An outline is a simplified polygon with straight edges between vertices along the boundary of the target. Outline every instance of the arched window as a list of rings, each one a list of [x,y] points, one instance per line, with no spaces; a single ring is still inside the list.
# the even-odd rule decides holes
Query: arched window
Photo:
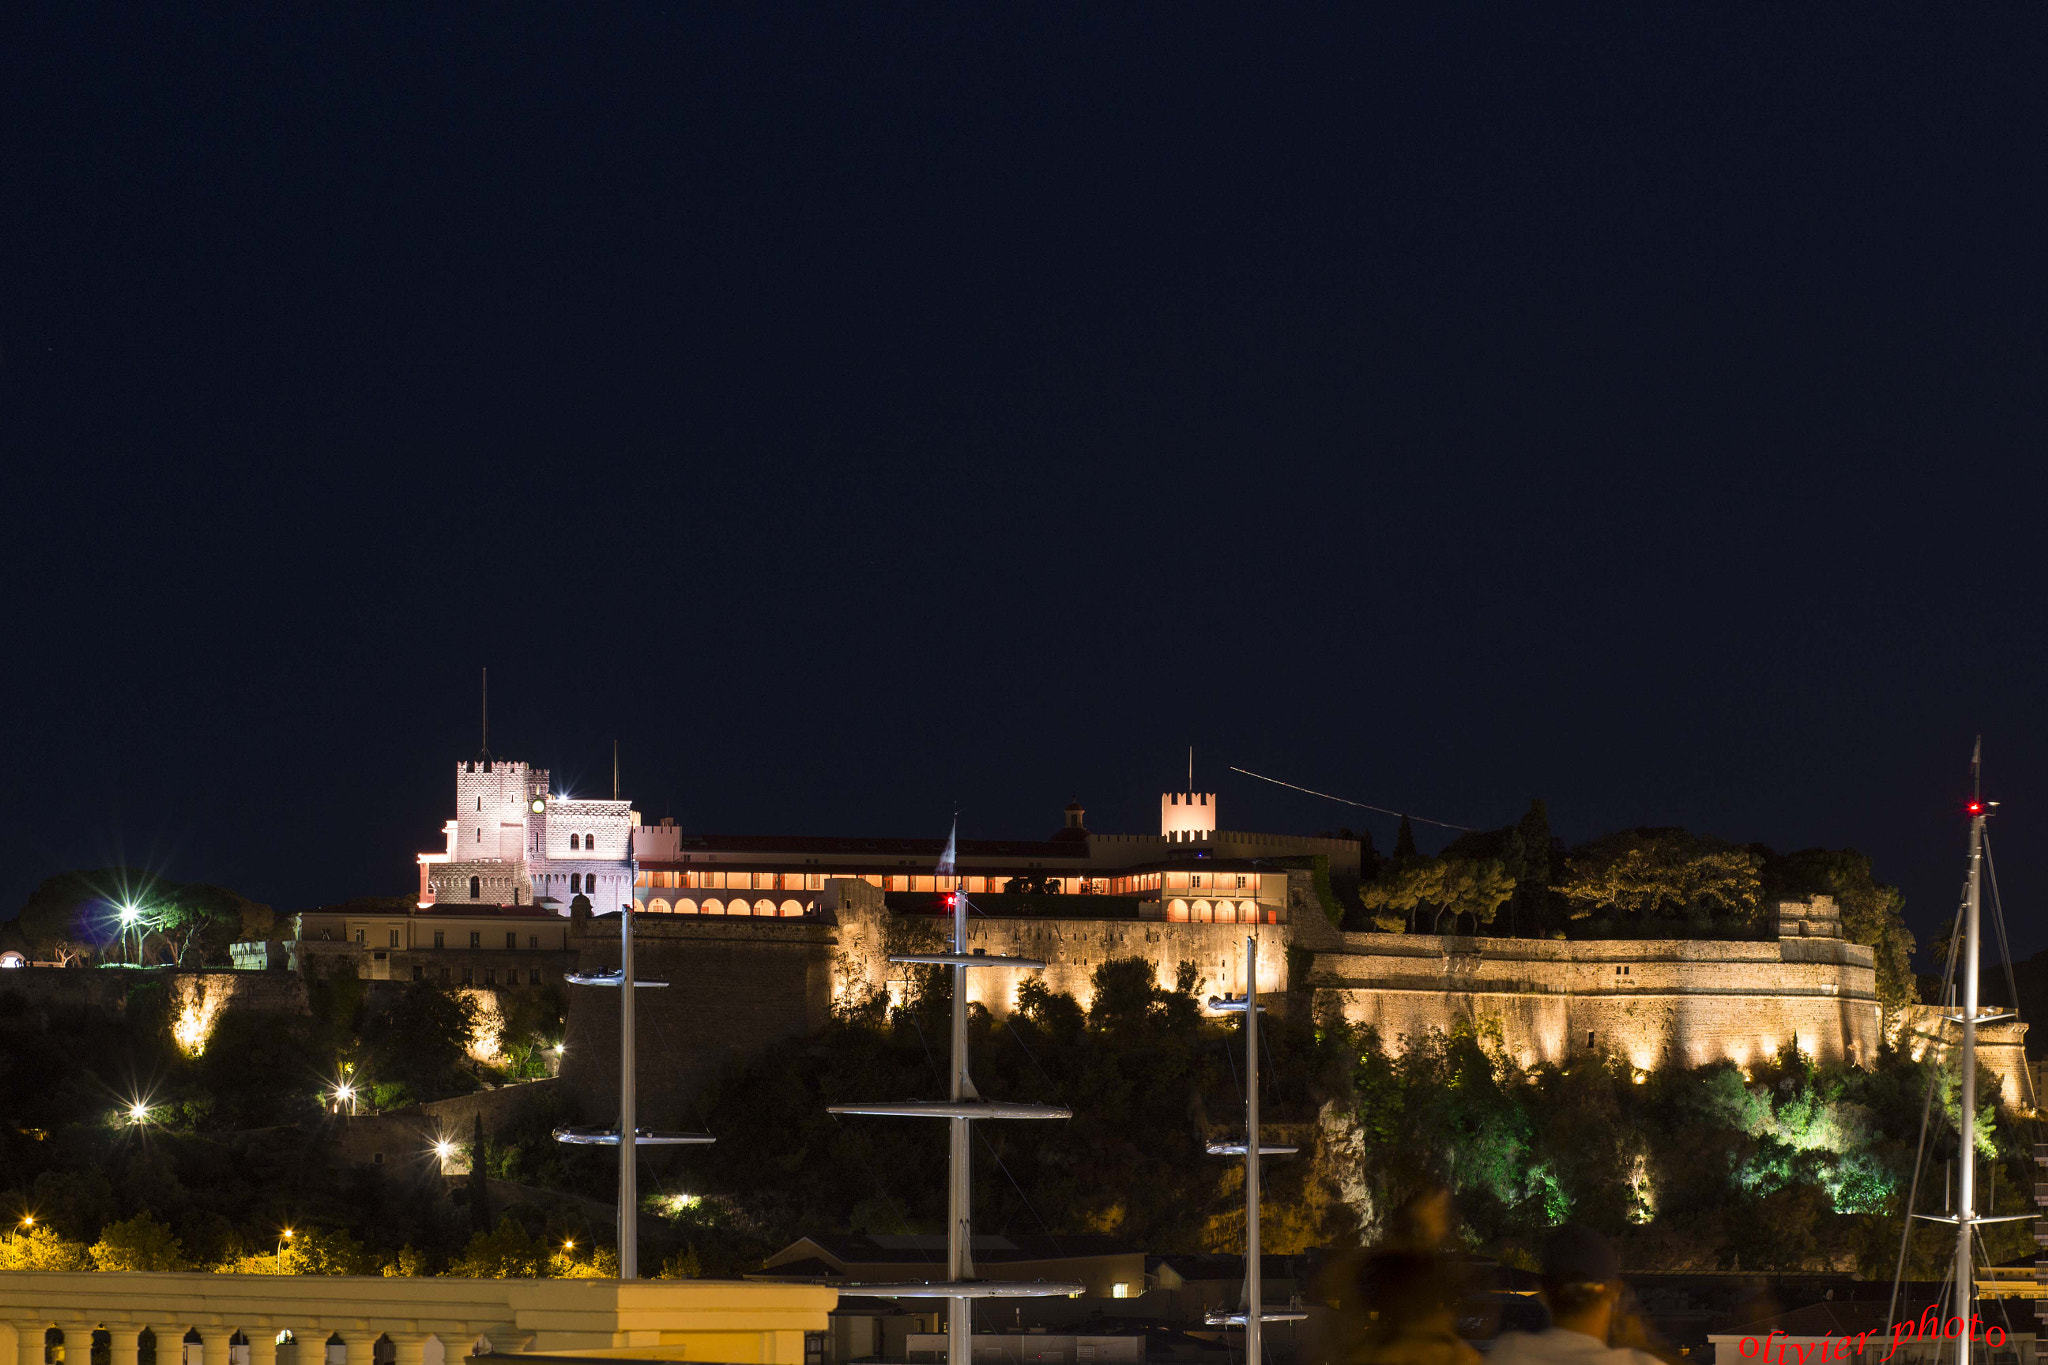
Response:
[[[571,874],[570,879],[570,889],[573,894],[582,892],[581,878],[581,874]]]
[[[477,830],[476,842],[481,843],[483,839],[483,831],[480,826]]]
[[[580,835],[572,833],[570,837],[570,846],[572,850],[578,850],[580,847]]]
[[[476,809],[480,812],[482,808],[481,798],[480,794],[476,799]]]
[[[469,896],[471,900],[479,900],[481,896],[481,882],[479,876],[471,876],[469,880]]]
[[[1189,910],[1188,903],[1182,899],[1175,898],[1168,903],[1166,917],[1169,922],[1187,922],[1189,917]]]

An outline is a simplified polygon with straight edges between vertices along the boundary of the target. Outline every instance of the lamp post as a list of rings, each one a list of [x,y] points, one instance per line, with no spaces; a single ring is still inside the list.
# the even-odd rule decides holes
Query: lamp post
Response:
[[[284,1259],[285,1243],[291,1240],[294,1236],[294,1230],[288,1227],[281,1230],[279,1241],[277,1246],[276,1257],[279,1273],[284,1273]]]
[[[122,958],[124,965],[129,965],[129,936],[141,919],[141,910],[130,902],[119,907],[119,916],[121,931]]]

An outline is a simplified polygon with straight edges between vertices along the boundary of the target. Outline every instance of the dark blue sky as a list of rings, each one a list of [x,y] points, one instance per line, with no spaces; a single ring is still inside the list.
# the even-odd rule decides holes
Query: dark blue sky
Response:
[[[2040,11],[1352,9],[1274,15],[1184,7],[301,7],[211,15],[51,3],[0,14],[0,410],[11,565],[0,906],[57,869],[121,858],[230,884],[284,908],[405,887],[451,803],[451,763],[475,750],[476,669],[493,669],[493,745],[593,789],[618,738],[641,809],[712,830],[916,833],[1041,834],[1078,795],[1097,829],[1147,829],[1189,743],[1231,826],[1316,831],[1357,814],[1237,779],[1225,763],[1474,826],[1509,821],[1538,793],[1566,838],[1657,822],[1783,847],[1854,844],[1904,887],[1923,931],[1954,905],[1968,744],[1982,730],[2019,947],[2048,946],[2033,903],[2048,875],[2038,526],[2047,331]]]

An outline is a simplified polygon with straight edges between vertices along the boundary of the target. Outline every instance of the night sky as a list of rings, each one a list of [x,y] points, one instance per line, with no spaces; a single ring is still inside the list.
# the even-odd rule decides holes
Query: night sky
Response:
[[[1156,830],[1157,793],[1184,783],[1186,745],[1230,828],[1313,832],[1363,820],[1385,850],[1394,822],[1240,778],[1226,764],[1466,826],[1505,824],[1540,794],[1568,840],[1640,823],[1871,853],[1924,937],[1956,903],[1970,740],[1981,731],[2015,948],[2048,947],[2040,493],[2047,362],[2042,12],[1791,7],[1208,10],[1183,6],[290,6],[218,12],[58,2],[0,10],[0,399],[9,579],[0,914],[51,872],[120,860],[232,886],[282,909],[408,889],[452,804],[452,764],[478,750],[478,669],[491,668],[491,749],[550,767],[571,792],[607,793],[613,739],[640,810],[709,832],[931,835],[1042,837],[1076,796],[1098,831]]]

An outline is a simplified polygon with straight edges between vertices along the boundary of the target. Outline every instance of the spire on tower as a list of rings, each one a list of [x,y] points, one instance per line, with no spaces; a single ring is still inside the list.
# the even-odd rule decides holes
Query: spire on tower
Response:
[[[488,670],[485,666],[482,671],[481,716],[481,745],[477,762],[487,765],[492,761],[488,745]]]

